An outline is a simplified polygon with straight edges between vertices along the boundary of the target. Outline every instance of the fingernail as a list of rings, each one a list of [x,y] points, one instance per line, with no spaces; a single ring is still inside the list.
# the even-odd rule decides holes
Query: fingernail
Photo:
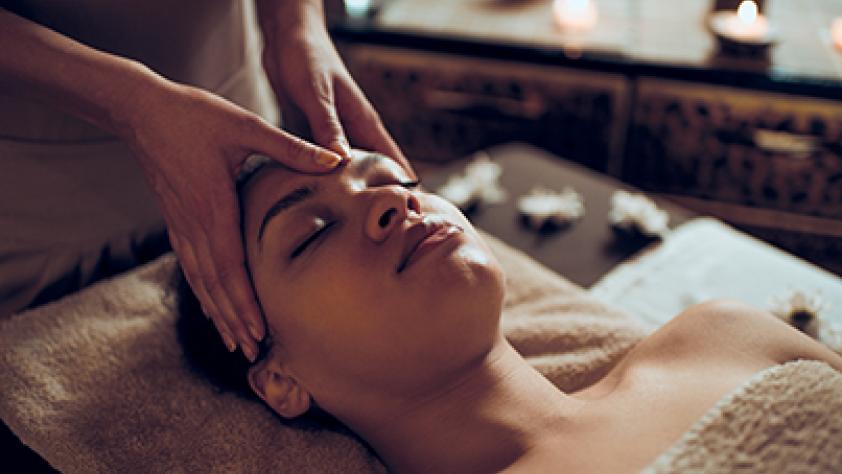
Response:
[[[235,341],[227,334],[222,333],[222,337],[226,346],[230,353],[237,349],[236,348],[237,346]]]
[[[346,159],[351,157],[352,151],[348,142],[344,139],[338,139],[331,148],[334,151]]]
[[[254,362],[256,358],[256,354],[254,350],[251,346],[245,345],[242,348],[243,352],[245,356],[250,362]]]
[[[252,337],[258,341],[260,341],[263,337],[262,331],[252,323],[248,323],[248,328],[250,333]]]
[[[315,160],[319,165],[326,166],[332,168],[337,167],[342,160],[340,156],[332,152],[322,151],[317,154]]]

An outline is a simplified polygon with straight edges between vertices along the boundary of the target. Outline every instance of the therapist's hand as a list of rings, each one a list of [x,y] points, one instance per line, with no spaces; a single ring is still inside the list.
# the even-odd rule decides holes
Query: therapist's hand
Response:
[[[146,95],[127,130],[121,133],[133,149],[157,196],[167,223],[170,240],[186,276],[206,315],[210,316],[231,352],[239,345],[251,361],[257,354],[257,343],[264,335],[264,324],[246,271],[238,202],[235,192],[235,176],[247,157],[254,153],[266,155],[295,169],[306,172],[325,172],[335,168],[341,158],[336,154],[287,134],[253,114],[211,93],[162,80],[166,84]]]
[[[306,118],[315,142],[347,157],[350,153],[349,140],[354,147],[377,151],[396,160],[414,177],[414,171],[384,126],[378,114],[350,75],[334,47],[325,27],[322,0],[257,0],[257,9],[264,38],[263,65],[277,98],[284,106],[293,105],[302,112]]]

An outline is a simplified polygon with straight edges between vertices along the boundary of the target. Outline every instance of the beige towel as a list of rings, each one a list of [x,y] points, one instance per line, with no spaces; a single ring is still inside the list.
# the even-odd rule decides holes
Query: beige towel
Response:
[[[647,474],[682,472],[728,473],[739,472],[764,473],[842,473],[842,375],[824,363],[815,361],[796,361],[763,370],[729,395],[723,398],[710,410],[673,446],[643,472]]]
[[[383,467],[358,439],[341,427],[307,422],[283,423],[260,404],[231,394],[218,394],[207,381],[190,371],[183,360],[174,327],[175,315],[164,300],[165,282],[169,281],[176,262],[170,254],[129,274],[101,283],[52,304],[12,317],[0,325],[0,416],[19,437],[55,467],[66,472],[383,472]],[[514,346],[555,383],[567,391],[587,386],[609,370],[644,334],[631,317],[593,301],[585,292],[514,250],[489,238],[508,275],[503,327]]]

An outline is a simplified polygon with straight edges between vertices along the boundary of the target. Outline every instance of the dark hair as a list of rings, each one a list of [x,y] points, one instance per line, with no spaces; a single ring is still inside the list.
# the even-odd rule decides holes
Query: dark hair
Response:
[[[252,365],[239,351],[229,352],[222,341],[212,321],[204,315],[200,304],[179,267],[176,269],[172,286],[175,306],[178,316],[176,324],[178,339],[183,349],[186,361],[191,368],[205,377],[221,392],[233,392],[247,398],[257,398],[249,386],[247,379],[248,368]],[[261,347],[259,357],[265,357],[267,350]],[[268,345],[262,341],[261,346]]]

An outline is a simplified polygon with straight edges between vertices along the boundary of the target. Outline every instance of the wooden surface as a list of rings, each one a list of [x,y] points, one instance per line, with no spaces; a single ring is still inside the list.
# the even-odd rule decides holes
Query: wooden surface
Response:
[[[520,144],[506,144],[487,150],[488,155],[504,169],[500,181],[507,194],[506,200],[498,204],[482,206],[467,214],[474,225],[526,253],[546,266],[585,288],[589,287],[618,264],[645,248],[651,241],[640,239],[619,238],[608,224],[607,217],[611,207],[611,196],[616,189],[635,190],[609,177],[592,171],[531,146]],[[517,199],[537,186],[559,191],[569,185],[582,195],[586,214],[571,226],[553,231],[539,232],[524,225],[516,208]],[[423,167],[418,170],[426,189],[433,191],[439,188],[451,174],[462,172],[468,159],[463,159],[441,167]],[[669,212],[671,229],[696,214],[667,201],[658,200],[658,205]]]
[[[759,72],[774,76],[790,76],[812,81],[842,81],[842,53],[834,48],[830,40],[830,23],[835,16],[842,16],[842,0],[766,0],[765,12],[778,33],[778,44],[772,48],[768,60],[738,60],[717,54],[718,47],[715,39],[708,30],[706,20],[715,3],[711,0],[596,0],[599,10],[599,21],[595,28],[584,34],[562,32],[553,22],[551,0],[390,0],[385,3],[373,21],[373,27],[422,35],[531,46],[538,48],[563,49],[575,56],[582,51],[604,53],[623,61],[694,68]]]

